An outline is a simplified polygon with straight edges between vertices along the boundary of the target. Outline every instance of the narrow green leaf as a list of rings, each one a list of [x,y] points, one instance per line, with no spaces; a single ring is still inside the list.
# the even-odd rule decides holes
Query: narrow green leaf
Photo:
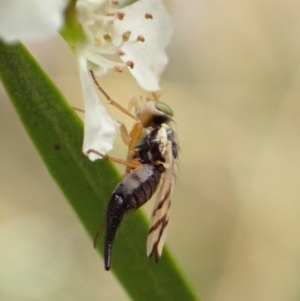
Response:
[[[112,191],[121,178],[112,164],[104,160],[93,162],[89,161],[81,152],[83,129],[82,123],[58,90],[22,45],[8,46],[0,42],[0,75],[3,83],[25,127],[51,174],[61,188],[83,224],[90,236],[93,237],[100,223],[105,219],[106,207]],[[148,224],[142,211],[138,210],[134,213],[128,215],[118,233],[114,247],[112,271],[117,277],[133,300],[164,300],[186,300],[199,300],[174,261],[166,247],[159,265],[146,256],[146,239],[148,228]],[[103,243],[99,238],[99,252],[103,254]]]

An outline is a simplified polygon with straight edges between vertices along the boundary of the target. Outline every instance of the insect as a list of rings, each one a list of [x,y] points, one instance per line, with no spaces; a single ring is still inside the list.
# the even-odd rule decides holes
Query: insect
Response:
[[[108,204],[106,221],[107,225],[105,238],[104,261],[106,271],[111,268],[113,242],[117,231],[126,213],[134,210],[145,204],[153,195],[157,191],[156,201],[153,209],[147,241],[147,254],[150,258],[153,254],[157,263],[160,259],[166,236],[166,230],[169,219],[169,212],[174,185],[176,165],[179,149],[178,141],[175,133],[171,126],[173,113],[170,107],[164,103],[159,101],[155,95],[154,99],[147,99],[142,105],[136,100],[132,100],[130,105],[135,107],[135,115],[118,104],[109,97],[103,90],[97,82],[92,71],[91,74],[97,86],[105,96],[110,103],[132,118],[136,121],[129,135],[124,125],[121,128],[121,134],[125,143],[128,145],[128,151],[127,160],[122,160],[103,155],[95,150],[89,150],[88,153],[93,152],[105,158],[114,162],[120,163],[126,166],[126,174],[124,180],[118,184],[114,191]]]

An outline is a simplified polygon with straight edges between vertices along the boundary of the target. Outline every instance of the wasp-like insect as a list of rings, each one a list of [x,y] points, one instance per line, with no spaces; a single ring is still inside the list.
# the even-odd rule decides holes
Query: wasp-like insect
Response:
[[[110,200],[107,211],[107,227],[106,231],[104,257],[105,269],[109,270],[111,266],[113,244],[117,230],[121,223],[125,214],[142,206],[151,198],[153,194],[157,191],[156,202],[152,214],[150,228],[148,233],[147,246],[147,255],[151,256],[154,254],[156,262],[160,259],[166,236],[166,230],[169,219],[169,212],[174,184],[175,172],[179,149],[178,141],[175,133],[171,126],[173,113],[170,107],[164,103],[159,101],[155,95],[154,99],[147,99],[144,104],[140,105],[137,100],[132,100],[131,105],[135,107],[135,115],[134,115],[111,99],[98,84],[92,72],[91,73],[93,78],[97,86],[105,96],[110,103],[137,121],[129,135],[123,125],[121,128],[121,133],[124,141],[129,147],[127,160],[122,160],[103,155],[94,150],[89,150],[107,159],[127,166],[125,179],[115,188]]]

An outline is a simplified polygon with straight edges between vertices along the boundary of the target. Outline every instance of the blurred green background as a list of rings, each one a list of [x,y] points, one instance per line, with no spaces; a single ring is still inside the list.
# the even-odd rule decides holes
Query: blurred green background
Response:
[[[174,23],[174,36],[168,49],[170,63],[161,80],[163,92],[161,99],[172,107],[176,116],[176,128],[181,144],[180,165],[172,209],[167,242],[175,256],[203,300],[216,301],[299,300],[300,294],[300,81],[300,2],[291,0],[284,1],[256,0],[203,1],[193,0],[187,1],[173,0],[166,3]],[[122,288],[110,273],[104,271],[103,264],[73,211],[48,173],[22,126],[1,86],[0,135],[0,300],[26,301],[129,300]],[[76,60],[63,40],[58,36],[40,43],[26,42],[27,46],[73,106],[83,108],[82,95]],[[132,96],[146,96],[128,72],[110,74],[101,79],[100,83],[110,96],[126,106]],[[112,154],[123,159],[126,155],[126,148],[119,137]],[[132,120],[109,107],[112,116],[130,126]],[[153,203],[146,205],[146,211],[150,213]]]

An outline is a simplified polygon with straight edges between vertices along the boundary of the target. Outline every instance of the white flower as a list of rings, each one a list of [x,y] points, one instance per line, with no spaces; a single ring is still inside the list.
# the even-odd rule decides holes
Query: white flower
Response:
[[[165,53],[165,49],[170,40],[172,32],[170,19],[163,5],[161,0],[140,0],[130,5],[124,6],[127,2],[95,0],[77,0],[77,7],[79,20],[88,38],[88,43],[79,46],[77,50],[80,63],[78,68],[90,68],[98,78],[111,69],[121,71],[127,67],[143,89],[150,91],[159,91],[159,78],[167,63],[168,59]],[[81,71],[83,88],[86,94],[85,101],[93,97],[86,106],[84,149],[83,150],[86,155],[88,150],[92,149],[104,154],[111,148],[116,129],[116,123],[109,118],[107,113],[101,105],[101,110],[94,91],[89,90],[94,88],[90,81],[83,80],[83,76],[88,74],[87,70]],[[92,160],[100,157],[91,152],[88,157]],[[111,140],[108,133],[111,133]],[[91,126],[92,130],[87,129]]]
[[[85,103],[85,111],[84,134],[83,151],[86,155],[90,149],[96,150],[101,153],[105,154],[112,149],[116,133],[116,128],[118,125],[116,121],[110,117],[102,103],[100,102],[97,94],[94,88],[94,83],[89,75],[89,71],[87,65],[87,61],[83,57],[79,57],[79,63],[80,77],[83,88],[84,99]],[[99,158],[99,156],[91,152],[88,156],[89,156],[90,160],[95,160]]]
[[[25,39],[38,39],[53,35],[60,30],[64,23],[64,19],[63,12],[68,2],[67,0],[52,0],[48,1],[42,0],[0,0],[0,38],[9,43],[16,42]]]
[[[141,0],[119,9],[115,7],[110,6],[109,2],[101,0],[87,1],[89,0],[78,0],[77,7],[80,13],[79,19],[89,39],[89,43],[84,48],[79,51],[79,55],[81,55],[94,64],[94,71],[97,76],[101,76],[106,73],[109,69],[122,70],[126,65],[143,89],[150,91],[156,91],[160,90],[159,83],[159,78],[167,63],[168,59],[165,53],[165,49],[171,39],[172,29],[170,19],[163,5],[161,0]],[[115,3],[118,1],[111,1]]]
[[[94,74],[99,77],[112,69],[121,72],[124,68],[128,68],[142,88],[148,91],[159,91],[159,78],[168,61],[165,49],[170,40],[172,31],[170,19],[163,5],[161,0],[142,0],[132,3],[134,0],[52,0],[48,1],[42,0],[0,0],[0,38],[9,43],[15,42],[25,39],[40,39],[54,34],[60,30],[64,23],[64,14],[67,4],[71,6],[76,5],[78,20],[86,37],[86,42],[82,44],[78,43],[77,52],[79,62],[80,76],[83,88],[85,104],[85,128],[83,150],[85,154],[92,149],[101,153],[105,154],[112,149],[118,123],[110,117],[99,99],[89,73],[89,69],[93,70]],[[99,158],[95,153],[87,154],[92,161]],[[78,28],[68,28],[70,24],[67,20],[67,30],[78,30]]]

